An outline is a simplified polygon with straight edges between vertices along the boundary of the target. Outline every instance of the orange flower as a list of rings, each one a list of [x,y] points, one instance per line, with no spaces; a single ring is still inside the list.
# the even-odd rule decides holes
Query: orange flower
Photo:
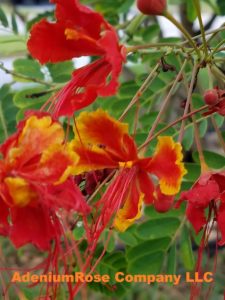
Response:
[[[118,230],[123,231],[127,229],[136,220],[140,218],[143,202],[154,205],[155,197],[155,192],[159,193],[155,188],[152,180],[150,174],[156,176],[159,182],[160,192],[166,196],[172,196],[179,192],[181,181],[183,176],[186,172],[182,162],[181,144],[175,143],[171,137],[159,137],[157,146],[153,157],[142,158],[138,156],[137,147],[133,139],[128,132],[128,125],[120,122],[114,119],[101,109],[94,112],[82,112],[76,121],[75,138],[73,142],[73,149],[79,155],[79,160],[75,171],[77,175],[91,170],[112,169],[117,169],[118,173],[116,177],[102,198],[97,204],[98,207],[103,205],[102,213],[93,234],[99,235],[103,227],[111,218],[114,213],[117,213],[113,224]]]
[[[71,175],[79,158],[72,150],[70,145],[64,145],[64,132],[62,126],[51,118],[50,115],[41,113],[32,114],[27,116],[25,120],[19,123],[17,132],[6,141],[0,148],[3,158],[0,162],[0,199],[1,203],[0,222],[0,234],[8,236],[17,248],[31,242],[40,249],[45,250],[49,249],[51,240],[56,240],[62,235],[62,229],[60,223],[57,219],[56,211],[62,208],[69,210],[75,210],[86,214],[89,210],[80,192],[73,182]]]

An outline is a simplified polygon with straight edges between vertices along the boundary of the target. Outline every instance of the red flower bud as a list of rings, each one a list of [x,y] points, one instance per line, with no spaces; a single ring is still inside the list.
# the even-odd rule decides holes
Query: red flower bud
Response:
[[[212,105],[216,105],[219,101],[218,91],[215,89],[211,89],[213,90],[209,90],[204,93],[204,100],[206,104],[212,106]]]
[[[137,0],[137,6],[140,11],[144,14],[149,15],[162,15],[165,10],[166,10],[166,6],[167,4],[166,0]]]

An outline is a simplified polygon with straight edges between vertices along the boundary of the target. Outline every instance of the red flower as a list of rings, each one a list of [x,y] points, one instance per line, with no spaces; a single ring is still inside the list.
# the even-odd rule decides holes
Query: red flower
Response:
[[[0,234],[4,235],[9,237],[16,247],[20,247],[28,243],[32,243],[41,250],[46,250],[50,248],[52,240],[58,241],[63,232],[62,228],[58,219],[57,213],[59,209],[72,210],[82,213],[88,213],[89,209],[76,185],[70,176],[74,169],[79,157],[71,150],[71,145],[64,145],[64,133],[61,125],[46,114],[37,113],[29,116],[18,125],[18,131],[1,146],[0,150],[3,157],[0,161],[0,199],[1,203],[0,220]]]
[[[179,200],[178,205],[184,200],[188,201],[186,212],[187,217],[193,226],[197,234],[209,221],[206,215],[206,209],[209,208],[209,216],[214,212],[214,220],[216,220],[218,224],[218,227],[221,233],[221,239],[219,243],[221,245],[225,245],[225,180],[225,172],[213,173],[208,172],[202,175],[193,186],[191,190],[183,192],[181,195],[180,202]]]
[[[74,141],[74,150],[79,155],[79,159],[76,169],[76,174],[81,174],[90,170],[113,169],[119,169],[118,174],[114,180],[110,185],[101,200],[97,203],[97,207],[103,206],[94,232],[98,235],[111,218],[113,214],[116,214],[114,225],[118,230],[123,231],[127,229],[136,219],[140,218],[143,202],[154,205],[155,198],[158,193],[158,187],[156,191],[153,182],[149,175],[152,174],[158,178],[160,192],[168,196],[175,195],[179,190],[182,177],[186,171],[182,163],[181,145],[173,141],[171,137],[160,137],[153,157],[143,158],[139,158],[136,145],[133,139],[128,133],[128,126],[115,120],[102,110],[90,113],[86,112],[81,113],[76,122],[76,137]]]
[[[149,15],[162,15],[165,10],[166,10],[167,2],[166,0],[137,0],[137,6],[140,11],[144,14]]]
[[[103,37],[101,43],[107,51],[103,58],[101,58],[90,64],[74,71],[70,82],[56,94],[52,100],[54,102],[53,109],[53,113],[56,118],[62,115],[72,116],[74,112],[93,103],[98,96],[110,96],[115,94],[119,85],[118,78],[122,68],[122,62],[126,59],[118,45],[117,38],[114,32],[110,32]]]
[[[116,93],[118,85],[118,78],[122,68],[122,64],[125,60],[126,53],[125,48],[119,45],[117,34],[111,25],[99,14],[82,5],[76,0],[71,0],[65,1],[59,0],[55,0],[56,6],[56,23],[50,23],[44,19],[33,26],[31,31],[31,35],[27,45],[31,55],[42,63],[63,61],[76,57],[87,55],[97,55],[102,57],[100,59],[84,67],[74,71],[70,82],[51,99],[54,103],[53,108],[54,116],[58,117],[62,115],[72,116],[75,111],[87,106],[93,102],[99,96],[110,96]]]

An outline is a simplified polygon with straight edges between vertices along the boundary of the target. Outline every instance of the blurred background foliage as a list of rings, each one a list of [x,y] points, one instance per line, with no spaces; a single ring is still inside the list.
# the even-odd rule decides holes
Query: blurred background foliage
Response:
[[[42,66],[30,57],[26,49],[26,42],[31,26],[43,17],[54,20],[53,6],[34,6],[47,4],[47,1],[24,1],[1,1],[0,12],[0,80],[0,143],[15,131],[16,123],[23,118],[25,111],[31,109],[39,109],[47,99],[70,79],[71,73],[78,64],[78,60],[69,61],[55,64],[49,64]],[[184,216],[185,207],[181,205],[181,209],[162,214],[157,213],[150,207],[146,207],[142,220],[123,233],[113,232],[107,248],[107,253],[97,267],[97,271],[101,274],[109,274],[113,277],[116,271],[134,274],[156,274],[160,273],[171,274],[175,273],[184,275],[186,271],[194,271],[200,236],[196,236],[191,226],[185,223]],[[117,96],[100,99],[84,110],[91,110],[101,107],[115,117],[119,118],[143,82],[157,63],[163,57],[166,64],[173,67],[165,73],[162,66],[160,71],[150,86],[140,98],[141,107],[137,130],[135,137],[138,145],[144,142],[153,123],[157,116],[160,105],[167,94],[186,56],[185,50],[166,46],[159,49],[151,48],[129,55],[121,77],[121,85]],[[103,14],[109,22],[117,28],[122,43],[126,45],[137,45],[160,42],[171,43],[183,41],[180,36],[165,37],[160,18],[144,16],[139,14],[135,8],[134,0],[83,0],[82,3],[87,4]],[[188,299],[191,285],[182,281],[180,285],[175,287],[170,284],[117,284],[112,281],[110,285],[115,285],[114,290],[100,284],[90,284],[91,299],[113,299],[139,300],[150,299],[155,300]],[[197,118],[204,145],[206,162],[215,169],[225,168],[225,158],[223,152],[218,143],[209,117],[203,117],[200,113]],[[186,121],[183,143],[185,158],[185,163],[188,173],[185,177],[182,186],[182,190],[189,189],[200,174],[200,169],[198,157],[194,144],[194,132],[191,119]],[[33,266],[42,259],[42,254],[37,252],[33,247],[24,247],[16,252],[7,240],[1,238],[2,248],[7,258],[7,266]],[[199,29],[196,25],[196,13],[191,0],[169,0],[169,6],[176,17],[180,18],[183,24],[192,36],[199,34]],[[173,96],[164,116],[157,128],[156,132],[178,116],[182,116],[183,108],[183,103],[186,99],[186,93],[181,82],[174,89]],[[225,0],[202,0],[203,14],[207,14],[205,25],[206,30],[210,30],[218,17],[225,14]],[[225,250],[221,247],[218,253],[218,264],[214,288],[210,299],[223,299],[223,293],[225,282]],[[199,78],[193,97],[196,110],[203,105],[202,93],[211,86],[206,69],[200,69]],[[208,252],[204,254],[203,261],[207,271],[212,271],[217,254],[214,234],[209,244]],[[134,118],[136,107],[132,107],[123,121],[129,122],[131,135],[134,130]],[[209,47],[215,47],[225,39],[225,30],[218,33],[210,42]],[[35,299],[38,295],[38,289],[24,286],[23,291],[28,299]],[[215,55],[221,70],[225,69],[225,50]],[[180,123],[162,134],[178,138]],[[215,121],[225,137],[224,118],[216,114]],[[83,236],[84,230],[81,223],[74,231],[75,238],[79,239]],[[109,231],[102,236],[102,243],[96,251],[96,260],[101,251]],[[184,70],[188,79],[193,66],[189,60]],[[57,299],[66,299],[66,292],[62,287]],[[153,150],[157,141],[153,141],[148,150],[149,155]],[[14,289],[10,288],[11,299],[15,299]],[[214,84],[224,84],[218,79]],[[12,76],[5,82],[5,75]],[[81,245],[81,250],[85,249],[85,245]],[[67,121],[62,118],[62,123]]]

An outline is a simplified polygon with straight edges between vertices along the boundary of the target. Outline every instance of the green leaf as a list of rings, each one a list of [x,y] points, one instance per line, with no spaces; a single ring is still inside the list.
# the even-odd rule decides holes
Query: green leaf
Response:
[[[83,226],[79,226],[79,227],[77,226],[73,231],[74,236],[76,240],[77,240],[81,239],[84,235],[85,234],[85,230]]]
[[[114,237],[110,232],[107,228],[102,235],[103,241],[104,246],[107,242],[107,244],[106,248],[107,252],[112,252],[114,250],[115,246],[115,241]],[[109,239],[108,241],[108,235],[111,234],[110,238]]]
[[[164,213],[160,213],[155,210],[153,206],[146,206],[144,210],[145,215],[151,218],[152,219],[157,219],[168,218],[172,217],[179,218],[182,214],[183,216],[183,211],[180,209],[176,209],[170,210]]]
[[[15,16],[15,14],[12,14],[11,19],[12,28],[15,35],[16,34],[17,36],[18,32],[18,28]]]
[[[197,15],[194,4],[193,5],[193,0],[188,0],[186,1],[187,9],[187,17],[190,22],[194,22],[194,21],[197,17]]]
[[[170,217],[172,218],[170,218],[155,219],[147,221],[137,226],[137,236],[143,239],[152,239],[164,237],[168,236],[172,236],[177,229],[179,227],[180,223],[179,219]]]
[[[161,269],[165,253],[161,251],[157,252],[156,252],[148,254],[142,256],[134,257],[134,259],[133,260],[128,262],[128,268],[127,270],[129,274],[159,274]]]
[[[204,137],[207,131],[208,125],[208,120],[205,119],[199,123],[199,129],[200,137]]]
[[[176,267],[177,263],[176,256],[177,251],[176,250],[176,243],[174,243],[169,250],[168,256],[167,259],[167,274],[176,274]]]
[[[49,63],[47,65],[49,71],[53,81],[57,83],[65,82],[70,80],[71,78],[72,73],[74,70],[74,66],[72,61],[64,61],[66,62],[61,62],[53,64]]]
[[[194,141],[194,129],[193,125],[189,126],[185,131],[184,136],[182,142],[183,146],[185,150],[190,150],[191,147]]]
[[[102,260],[101,260],[97,266],[96,270],[98,274],[104,275],[105,274],[109,275],[110,279],[109,283],[104,285],[105,284],[99,283],[89,283],[88,286],[89,287],[104,294],[111,296],[116,296],[114,295],[120,296],[122,295],[126,292],[128,284],[124,283],[119,283],[115,281],[115,274],[120,271],[124,271],[125,272],[127,264],[126,259],[125,261],[124,253],[119,251],[114,251],[114,252],[110,254],[106,253]],[[113,289],[111,286],[112,284],[114,287]]]
[[[1,87],[0,92],[0,143],[4,142],[8,136],[15,132],[16,128],[16,124],[15,117],[17,110],[13,103],[13,95],[10,90],[10,86],[6,84]]]
[[[14,70],[15,72],[29,77],[38,79],[42,80],[44,79],[44,75],[41,71],[41,67],[38,62],[31,59],[19,58],[21,59],[16,59],[13,63]],[[17,81],[28,81],[20,78],[16,78]]]
[[[5,13],[1,8],[0,6],[0,20],[1,24],[5,27],[8,27],[9,23],[8,25],[8,21]]]
[[[153,40],[158,34],[159,36],[160,28],[158,24],[154,24],[150,26],[149,26],[142,31],[140,31],[141,36],[142,34],[143,39],[145,42],[149,42]]]
[[[171,240],[168,236],[164,238],[157,239],[141,242],[137,245],[133,247],[128,249],[126,252],[126,256],[128,261],[131,261],[138,258],[140,256],[146,255],[154,252],[161,251],[166,251]]]
[[[217,4],[219,7],[220,11],[220,15],[224,15],[225,13],[225,4],[224,0],[217,0]]]
[[[27,52],[26,45],[26,41],[24,37],[22,36],[16,35],[3,35],[1,36],[0,37],[0,46],[1,44],[0,51],[0,56],[2,57],[11,55],[12,57],[14,54],[18,55],[18,53],[25,53]]]
[[[138,244],[138,240],[136,236],[135,237],[134,233],[130,232],[129,228],[128,230],[127,230],[124,232],[118,234],[119,238],[127,245],[130,246],[134,246]]]
[[[214,114],[214,116],[213,116],[215,120],[217,125],[219,128],[223,125],[224,121],[224,116],[222,116],[218,114]]]
[[[223,156],[217,153],[209,151],[203,151],[204,157],[207,164],[210,168],[215,169],[220,169],[224,167],[225,167],[225,156]],[[194,152],[193,155],[193,157],[194,161],[199,163],[199,159],[198,152]]]
[[[191,241],[189,232],[186,226],[185,225],[182,231],[180,242],[180,249],[179,251],[181,259],[186,270],[189,271],[193,270],[195,266],[194,256],[193,253]]]
[[[49,99],[51,95],[51,92],[47,92],[49,91],[45,89],[47,88],[39,87],[34,87],[36,88],[31,88],[20,91],[16,93],[13,100],[15,105],[19,108],[26,108],[30,107],[35,104],[36,105],[37,104],[41,105]]]
[[[201,168],[199,164],[195,163],[185,163],[185,168],[187,169],[187,173],[184,178],[186,180],[192,182],[196,181],[199,177],[201,173]]]
[[[123,4],[118,8],[118,13],[127,13],[127,12],[129,9],[133,4],[135,0],[125,0],[121,3]]]

